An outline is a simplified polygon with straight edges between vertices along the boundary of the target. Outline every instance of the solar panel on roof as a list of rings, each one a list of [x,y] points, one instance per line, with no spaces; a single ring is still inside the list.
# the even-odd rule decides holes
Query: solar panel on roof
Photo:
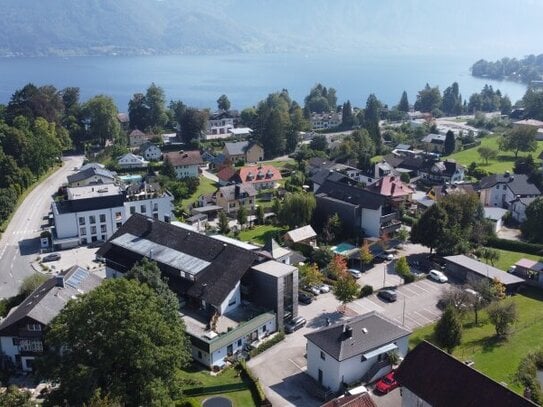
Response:
[[[75,289],[77,289],[81,282],[87,278],[89,274],[88,271],[82,268],[78,268],[65,282],[65,284]]]

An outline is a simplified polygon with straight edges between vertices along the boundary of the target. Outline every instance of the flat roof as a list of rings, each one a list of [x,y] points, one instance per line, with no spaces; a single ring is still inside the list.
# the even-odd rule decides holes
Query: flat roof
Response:
[[[464,255],[458,255],[454,256],[450,256],[444,257],[445,260],[451,263],[461,266],[482,276],[491,279],[495,278],[503,284],[505,285],[523,283],[523,279],[494,267],[471,258]]]
[[[134,235],[129,233],[126,233],[110,241],[114,244],[146,257],[172,267],[194,276],[210,265],[212,263],[198,258],[140,237]]]
[[[244,249],[252,251],[255,250],[260,249],[260,247],[232,238],[218,234],[216,235],[209,236],[212,238],[226,243],[228,243]]]
[[[73,200],[106,196],[118,195],[121,194],[121,188],[114,184],[102,184],[98,185],[94,185],[75,187],[67,188],[67,196],[68,200]]]
[[[297,269],[295,266],[285,264],[274,260],[272,260],[253,266],[252,265],[252,269],[275,277],[281,277],[290,274]]]

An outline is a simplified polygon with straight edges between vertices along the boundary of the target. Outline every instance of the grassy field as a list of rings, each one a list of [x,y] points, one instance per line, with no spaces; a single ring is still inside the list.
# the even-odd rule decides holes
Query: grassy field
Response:
[[[277,160],[263,161],[262,164],[267,165],[271,165],[277,168],[289,167],[289,168],[293,169],[297,167],[297,162],[293,159],[289,159],[287,160]]]
[[[181,205],[186,209],[195,202],[196,202],[199,196],[203,194],[209,194],[215,192],[217,188],[217,184],[204,176],[200,176],[200,183],[196,191],[188,198],[182,201]]]
[[[208,371],[194,367],[188,371],[184,371],[181,375],[181,380],[184,381],[183,388],[188,389],[198,387],[209,387],[209,394],[189,398],[198,404],[210,397],[220,395],[229,398],[233,403],[234,407],[256,406],[248,384],[244,382],[233,368],[226,369],[216,376],[210,375]],[[220,387],[224,386],[226,387],[230,385],[237,385],[240,387],[245,387],[245,389],[233,391],[225,391],[221,393]]]
[[[260,226],[256,226],[252,229],[246,229],[240,232],[239,239],[243,241],[264,244],[268,238],[268,237],[277,233],[282,234],[286,233],[289,229],[273,225],[262,225]]]
[[[526,290],[521,294],[512,297],[517,306],[519,318],[508,341],[497,341],[493,325],[489,322],[486,312],[480,312],[479,319],[479,325],[475,326],[473,313],[466,314],[464,318],[464,331],[461,345],[452,354],[461,360],[474,360],[475,368],[497,381],[506,383],[508,387],[521,394],[522,388],[514,379],[519,362],[530,351],[541,348],[542,344],[543,330],[543,291],[531,288]],[[433,343],[432,334],[435,325],[433,324],[414,331],[410,339],[410,349],[425,339]]]
[[[534,260],[540,260],[542,257],[534,255],[518,252],[516,252],[499,249],[495,249],[500,252],[500,259],[493,265],[498,268],[506,271],[510,266],[515,264],[519,260],[523,258]]]
[[[498,151],[497,159],[488,161],[490,162],[486,165],[477,152],[478,147],[473,148],[458,152],[453,154],[449,157],[466,166],[475,161],[481,168],[493,173],[502,173],[508,170],[511,171],[514,165],[515,157],[512,152],[507,152],[499,151],[498,146],[498,142],[499,136],[492,136],[483,138],[480,146],[488,147]],[[543,141],[539,141],[537,151],[530,153],[535,159],[543,150]],[[529,154],[520,152],[518,157],[527,155]]]

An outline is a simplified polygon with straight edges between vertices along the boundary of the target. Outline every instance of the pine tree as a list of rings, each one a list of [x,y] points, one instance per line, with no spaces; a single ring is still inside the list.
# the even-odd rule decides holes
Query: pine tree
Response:
[[[229,227],[227,215],[226,216],[225,212],[221,211],[219,214],[218,221],[218,225],[219,233],[223,235],[225,235],[229,233]]]
[[[176,178],[176,173],[175,169],[173,165],[167,156],[164,159],[160,173],[165,176],[169,178],[174,179]]]
[[[444,145],[444,153],[447,155],[452,154],[455,150],[456,147],[455,142],[455,138],[454,133],[450,130],[448,131],[447,131],[445,140]]]
[[[434,336],[439,346],[447,350],[449,354],[461,343],[462,335],[462,325],[457,313],[453,307],[449,305],[436,325],[434,329]]]
[[[407,113],[409,112],[409,106],[408,97],[406,91],[403,91],[400,101],[397,108],[399,111]]]

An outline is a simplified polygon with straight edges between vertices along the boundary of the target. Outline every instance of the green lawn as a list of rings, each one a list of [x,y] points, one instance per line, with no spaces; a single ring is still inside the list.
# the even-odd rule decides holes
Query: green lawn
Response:
[[[246,229],[240,232],[239,239],[243,241],[264,244],[270,235],[274,235],[276,233],[283,234],[287,232],[289,228],[285,228],[273,225],[263,225],[259,226],[256,226],[252,229]]]
[[[234,368],[227,368],[218,375],[213,376],[206,370],[201,369],[198,367],[194,366],[187,371],[183,371],[180,378],[183,382],[182,389],[187,389],[201,387],[209,387],[209,394],[192,397],[190,399],[198,403],[210,397],[219,395],[232,399],[234,407],[256,406],[255,402],[253,398],[248,384],[241,379]],[[220,387],[223,386],[227,387],[229,385],[238,385],[242,388],[245,384],[245,389],[233,391],[227,391],[221,392]]]
[[[539,260],[542,258],[539,256],[518,252],[504,250],[500,249],[495,249],[500,252],[500,259],[493,265],[496,267],[503,270],[508,270],[510,266],[515,264],[519,260],[523,258],[534,260]]]
[[[197,189],[188,199],[182,200],[181,204],[185,209],[197,201],[198,197],[204,194],[209,194],[215,192],[217,189],[217,184],[204,176],[199,176],[200,183]]]
[[[512,297],[517,306],[519,318],[510,337],[507,341],[496,341],[494,327],[489,323],[487,315],[484,311],[479,313],[479,326],[474,326],[474,318],[473,313],[466,314],[464,318],[464,329],[462,344],[452,353],[461,360],[474,360],[475,368],[497,381],[506,383],[508,387],[522,395],[522,387],[513,380],[520,360],[529,352],[542,347],[543,329],[543,291],[532,288]],[[432,335],[434,324],[413,331],[410,340],[410,349],[425,339],[432,342]]]
[[[293,159],[289,159],[287,160],[277,160],[263,161],[262,164],[267,165],[271,165],[277,168],[281,168],[286,167],[293,169],[297,168],[297,162]]]
[[[498,151],[498,157],[494,160],[490,160],[486,165],[477,152],[478,147],[472,148],[452,154],[449,157],[466,166],[475,161],[481,168],[493,173],[502,173],[508,170],[511,171],[514,165],[515,157],[513,153],[508,151],[507,152],[499,151],[498,146],[498,142],[499,136],[490,136],[482,139],[481,146],[488,147]],[[530,153],[533,157],[537,157],[543,150],[543,141],[539,141],[537,151]],[[524,156],[529,154],[520,152],[518,156]]]

